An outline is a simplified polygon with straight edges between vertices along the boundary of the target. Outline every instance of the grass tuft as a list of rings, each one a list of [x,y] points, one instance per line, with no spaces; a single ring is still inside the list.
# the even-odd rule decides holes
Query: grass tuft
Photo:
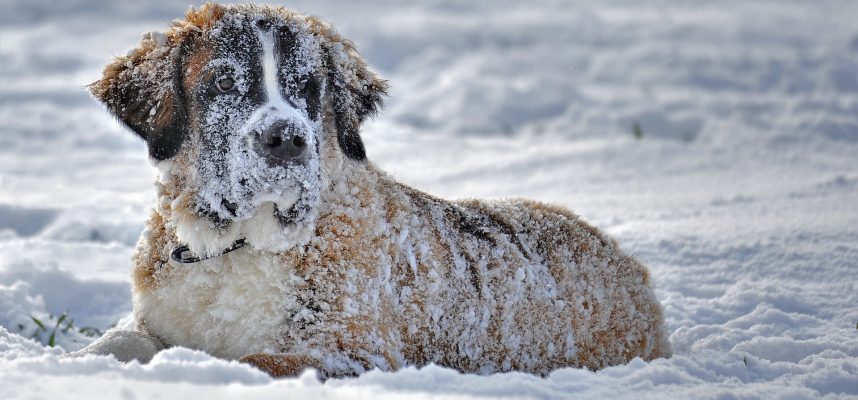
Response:
[[[63,334],[67,334],[76,332],[87,337],[97,337],[103,334],[101,330],[91,327],[75,327],[73,319],[69,317],[68,312],[65,312],[56,318],[52,315],[49,315],[49,320],[54,320],[52,329],[48,329],[47,324],[34,316],[30,316],[31,320],[36,324],[36,329],[31,336],[34,339],[51,347],[55,347],[57,340],[57,333]],[[18,324],[19,331],[23,331],[25,328],[22,324]]]

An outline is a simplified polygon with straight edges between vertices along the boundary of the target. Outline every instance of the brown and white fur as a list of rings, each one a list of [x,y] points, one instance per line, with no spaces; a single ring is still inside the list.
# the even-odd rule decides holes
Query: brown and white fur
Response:
[[[275,376],[292,375],[313,367],[323,376],[355,375],[374,368],[390,370],[433,363],[466,372],[485,373],[516,370],[543,375],[565,366],[598,369],[640,357],[647,360],[670,355],[662,314],[646,267],[620,250],[614,241],[566,209],[527,200],[442,200],[397,182],[366,160],[359,132],[360,123],[379,109],[387,84],[370,71],[351,45],[324,22],[280,8],[207,5],[191,11],[165,34],[148,34],[136,50],[110,64],[91,90],[123,122],[146,141],[158,175],[158,199],[134,256],[133,294],[137,331],[110,335],[83,352],[123,354],[121,359],[148,359],[155,350],[173,345],[199,349],[221,358],[243,360]],[[257,144],[276,119],[289,126],[284,141],[301,135],[305,150],[298,159],[268,153]],[[213,257],[190,265],[171,261],[171,250],[184,243],[193,253]],[[137,357],[118,348],[135,340],[148,343]],[[224,255],[219,253],[240,238],[248,245]],[[231,63],[227,72],[216,68]]]

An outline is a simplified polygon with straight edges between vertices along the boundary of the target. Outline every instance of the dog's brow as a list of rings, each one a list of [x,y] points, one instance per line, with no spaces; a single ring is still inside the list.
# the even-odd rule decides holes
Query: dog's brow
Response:
[[[186,74],[189,82],[193,82],[197,81],[201,78],[206,77],[203,74],[207,65],[211,62],[212,52],[208,47],[202,47],[193,51],[187,59],[186,68],[187,73]]]

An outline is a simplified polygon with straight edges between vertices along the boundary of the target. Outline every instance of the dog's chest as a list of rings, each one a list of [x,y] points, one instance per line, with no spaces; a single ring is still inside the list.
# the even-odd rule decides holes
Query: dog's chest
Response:
[[[282,334],[284,330],[284,318],[295,305],[294,286],[290,283],[291,269],[281,258],[244,249],[226,255],[192,264],[174,264],[158,273],[158,287],[152,292],[135,295],[135,311],[137,319],[144,322],[149,332],[159,337],[171,345],[200,349],[216,356],[234,359],[253,353],[267,351],[283,351]]]

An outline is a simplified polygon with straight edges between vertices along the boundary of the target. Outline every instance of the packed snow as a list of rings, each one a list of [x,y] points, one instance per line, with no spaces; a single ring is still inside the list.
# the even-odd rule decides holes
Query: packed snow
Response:
[[[310,372],[294,379],[273,380],[255,369],[189,349],[174,348],[158,353],[149,364],[123,363],[108,357],[65,358],[62,354],[82,347],[110,327],[131,325],[130,258],[155,196],[155,171],[147,160],[145,144],[123,129],[83,88],[97,79],[111,54],[121,54],[138,43],[142,32],[163,30],[186,9],[185,3],[121,1],[107,3],[0,0],[0,398],[139,398],[197,396],[212,398],[291,396],[341,398],[564,398],[801,398],[858,397],[858,99],[858,3],[847,1],[592,2],[534,1],[453,2],[293,2],[287,6],[322,17],[355,42],[363,57],[392,85],[386,111],[363,128],[368,157],[402,181],[442,197],[526,197],[565,205],[619,240],[621,247],[648,265],[664,308],[674,357],[647,362],[639,360],[596,372],[568,368],[542,378],[525,374],[465,375],[436,366],[318,382]]]

